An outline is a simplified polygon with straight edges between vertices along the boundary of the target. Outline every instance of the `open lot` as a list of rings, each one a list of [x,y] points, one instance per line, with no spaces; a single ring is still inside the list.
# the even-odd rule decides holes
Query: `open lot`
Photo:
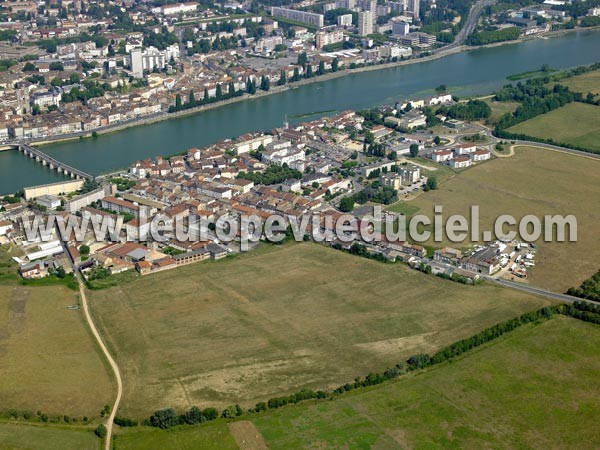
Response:
[[[88,450],[99,450],[101,442],[94,434],[92,429],[84,429],[77,427],[66,427],[61,428],[56,426],[13,423],[0,423],[0,450],[63,450],[67,449]]]
[[[536,265],[531,272],[531,284],[563,292],[569,287],[578,285],[597,270],[597,262],[600,257],[600,241],[597,237],[597,225],[600,218],[600,209],[593,207],[600,195],[600,175],[596,169],[600,162],[586,157],[581,157],[534,147],[517,147],[515,156],[508,158],[499,158],[467,170],[440,186],[437,190],[422,194],[410,203],[420,207],[420,213],[433,217],[434,205],[442,205],[445,219],[454,214],[461,214],[470,217],[470,205],[480,205],[481,230],[492,230],[495,219],[502,214],[511,214],[518,220],[525,215],[532,214],[541,217],[548,214],[576,215],[578,227],[578,241],[573,243],[538,242],[538,253],[536,257]],[[447,245],[459,248],[466,246],[446,241],[439,243],[429,242],[438,247]]]
[[[485,102],[490,106],[491,110],[491,114],[489,118],[490,123],[496,124],[501,117],[508,113],[513,113],[517,108],[520,104],[516,102],[498,102],[491,99],[486,99]]]
[[[61,285],[37,286],[20,286],[16,281],[14,265],[9,266],[7,253],[3,249],[0,253],[0,261],[4,275],[0,280],[0,408],[4,411],[11,409],[35,413],[40,410],[50,416],[56,415],[97,417],[103,406],[111,401],[114,394],[113,384],[86,326],[81,310],[68,310],[67,306],[78,304],[78,297],[75,292]]]
[[[552,139],[558,143],[565,143],[578,146],[600,152],[600,106],[574,102],[544,114],[540,115],[511,127],[508,131],[546,139]]]
[[[265,246],[232,260],[201,263],[141,278],[122,286],[89,293],[96,321],[117,357],[125,382],[122,412],[125,416],[145,417],[160,407],[227,406],[237,402],[246,407],[280,394],[294,392],[303,387],[317,388],[334,387],[373,370],[380,370],[417,352],[429,351],[470,335],[489,325],[546,304],[544,300],[494,286],[469,287],[418,273],[400,265],[389,265],[353,256],[311,242],[281,246]]]
[[[600,434],[597,429],[597,418],[600,413],[600,381],[597,376],[600,366],[600,359],[597,349],[600,344],[600,328],[595,325],[560,316],[541,324],[524,326],[451,362],[374,387],[351,392],[330,401],[302,404],[243,418],[252,421],[270,449],[339,448],[368,448],[387,449],[410,448],[512,449],[516,448],[595,449],[600,446]],[[118,430],[116,449],[121,450],[144,448],[143,443],[151,442],[163,450],[195,448],[233,448],[226,421],[168,431],[136,429]]]

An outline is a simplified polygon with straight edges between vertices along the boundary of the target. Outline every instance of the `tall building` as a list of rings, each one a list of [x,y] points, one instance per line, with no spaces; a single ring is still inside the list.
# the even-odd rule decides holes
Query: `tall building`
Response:
[[[358,34],[362,36],[366,36],[373,33],[373,13],[370,11],[358,12]]]
[[[143,78],[143,67],[142,48],[135,48],[130,51],[130,67],[132,72],[135,77],[139,78]]]
[[[419,16],[420,6],[420,0],[408,0],[407,5],[407,9],[413,13],[413,18],[418,20]]]
[[[271,7],[271,15],[274,17],[278,17],[299,22],[304,23],[315,26],[321,29],[324,25],[324,16],[321,14],[312,13],[303,11],[278,7]]]
[[[394,35],[398,35],[405,36],[409,33],[409,24],[403,21],[392,21],[392,32]]]

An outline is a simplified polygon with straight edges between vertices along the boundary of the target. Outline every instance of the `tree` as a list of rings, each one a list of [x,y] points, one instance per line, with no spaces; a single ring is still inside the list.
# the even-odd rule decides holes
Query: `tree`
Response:
[[[102,424],[100,424],[94,431],[97,436],[102,439],[104,439],[105,438],[107,434],[107,430],[105,426]]]
[[[194,92],[192,91],[190,91],[188,99],[188,103],[190,106],[194,105],[196,100],[195,99]]]
[[[410,153],[410,156],[414,158],[418,156],[419,150],[419,148],[417,144],[411,144],[409,149]]]
[[[439,93],[447,91],[447,86],[444,84],[442,84],[437,87],[436,87],[435,91]]]
[[[270,87],[270,82],[268,77],[264,75],[263,75],[261,79],[261,82],[260,89],[264,91],[269,91]]]
[[[216,91],[216,100],[218,101],[222,99],[223,97],[222,89],[221,84],[217,84]]]
[[[170,408],[158,410],[150,417],[150,422],[151,426],[158,427],[162,429],[166,429],[179,424],[179,419],[174,409]]]
[[[429,189],[433,190],[437,189],[437,181],[435,177],[429,177],[426,184],[429,188]]]
[[[306,52],[303,52],[299,54],[297,60],[297,64],[304,67],[306,64],[308,60],[308,58]]]
[[[332,72],[337,72],[339,67],[339,63],[337,58],[334,58],[331,65],[332,67]]]
[[[345,212],[349,212],[353,210],[354,208],[354,199],[351,197],[345,197],[341,199],[339,206],[340,211]]]
[[[317,73],[318,75],[322,75],[326,72],[325,71],[324,61],[320,61],[319,64]]]
[[[27,62],[24,66],[22,70],[24,72],[32,72],[37,71],[37,67],[33,64],[31,62]]]
[[[292,80],[293,81],[295,82],[300,80],[300,76],[298,67],[296,67],[295,66],[293,75]]]
[[[79,247],[79,251],[82,256],[85,256],[89,255],[90,251],[90,247],[84,244],[83,244]]]
[[[64,71],[64,67],[62,63],[63,62],[53,62],[49,64],[49,69],[55,71]]]
[[[185,413],[184,418],[185,422],[190,425],[201,423],[206,421],[206,417],[202,414],[201,410],[196,406],[193,406]]]
[[[439,136],[435,136],[434,140],[433,141],[435,145],[440,145],[441,141],[440,137]]]
[[[280,77],[277,84],[281,86],[286,84],[287,80],[286,79],[286,72],[283,70],[281,70]]]
[[[175,104],[175,109],[177,110],[181,109],[182,105],[182,102],[181,95],[179,94],[176,95]]]

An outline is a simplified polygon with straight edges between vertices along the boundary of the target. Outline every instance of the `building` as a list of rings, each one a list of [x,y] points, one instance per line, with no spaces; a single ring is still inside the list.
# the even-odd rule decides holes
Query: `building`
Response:
[[[435,250],[433,257],[434,261],[441,262],[447,264],[457,265],[459,261],[462,257],[462,252],[456,249],[447,247],[441,249]]]
[[[61,206],[61,200],[57,197],[53,195],[41,195],[35,199],[36,204],[40,205],[48,210],[53,210],[60,206]]]
[[[352,25],[352,14],[344,14],[337,17],[337,22],[338,26],[347,27]]]
[[[58,89],[54,89],[46,92],[40,92],[34,93],[31,97],[31,104],[39,107],[40,108],[47,108],[51,106],[59,107],[62,96],[62,93]]]
[[[171,15],[176,15],[190,13],[197,11],[198,4],[193,2],[187,3],[168,4],[158,7],[152,9],[152,12],[156,14],[162,14],[166,16]]]
[[[337,30],[332,32],[328,32],[320,31],[316,33],[316,45],[317,49],[321,49],[325,46],[333,44],[344,41],[344,34],[341,30]]]
[[[143,69],[142,48],[135,48],[130,51],[130,68],[134,76],[138,78],[143,78]]]
[[[418,166],[410,165],[399,165],[397,171],[398,175],[400,175],[402,179],[402,184],[408,185],[416,182],[421,178],[420,169]]]
[[[321,28],[324,26],[324,15],[308,12],[285,8],[279,7],[271,7],[271,16],[303,23]]]
[[[442,149],[444,150],[438,150],[431,153],[431,158],[434,162],[441,163],[449,160],[453,158],[453,153],[451,150],[447,149]]]
[[[140,216],[140,207],[138,204],[112,196],[108,196],[101,199],[102,208],[119,213],[123,213],[130,214],[136,217],[136,218]]]
[[[420,0],[407,0],[406,5],[407,5],[406,9],[410,12],[412,13],[412,17],[416,19],[419,19],[420,9]]]
[[[405,36],[410,33],[409,32],[410,27],[409,24],[403,21],[396,21],[396,20],[392,22],[392,33],[395,35]]]
[[[369,11],[358,12],[358,34],[362,36],[366,36],[372,34],[373,34],[373,12]]]
[[[450,167],[457,169],[470,167],[471,163],[471,159],[470,157],[465,155],[461,155],[454,158],[450,159],[449,163]]]
[[[491,155],[490,156],[490,151],[484,149],[480,149],[470,153],[470,158],[471,158],[473,162],[477,162],[482,161],[489,160]]]
[[[475,145],[471,144],[458,144],[460,145],[456,145],[453,149],[455,154],[458,155],[467,155],[476,151],[477,149]]]
[[[380,174],[379,181],[382,187],[389,187],[395,190],[400,190],[402,183],[402,179],[399,174],[392,172],[384,173]]]

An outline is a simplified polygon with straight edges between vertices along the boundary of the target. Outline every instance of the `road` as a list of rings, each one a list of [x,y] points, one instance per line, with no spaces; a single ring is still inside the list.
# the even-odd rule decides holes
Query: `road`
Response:
[[[116,362],[108,350],[98,331],[90,314],[87,300],[85,292],[85,284],[75,264],[71,263],[74,274],[78,282],[81,303],[86,321],[92,333],[110,366],[117,382],[117,395],[109,416],[105,425],[107,432],[105,439],[105,450],[111,450],[111,439],[114,419],[121,401],[123,389],[122,384],[122,380],[120,370]],[[69,255],[66,242],[62,239],[60,239],[61,244],[66,255]],[[56,232],[60,237],[60,233],[57,227]]]
[[[578,301],[589,303],[596,305],[600,305],[600,303],[593,301],[551,291],[533,286],[488,276],[485,279],[505,287],[523,291],[536,295],[543,296],[550,299],[571,303]]]

